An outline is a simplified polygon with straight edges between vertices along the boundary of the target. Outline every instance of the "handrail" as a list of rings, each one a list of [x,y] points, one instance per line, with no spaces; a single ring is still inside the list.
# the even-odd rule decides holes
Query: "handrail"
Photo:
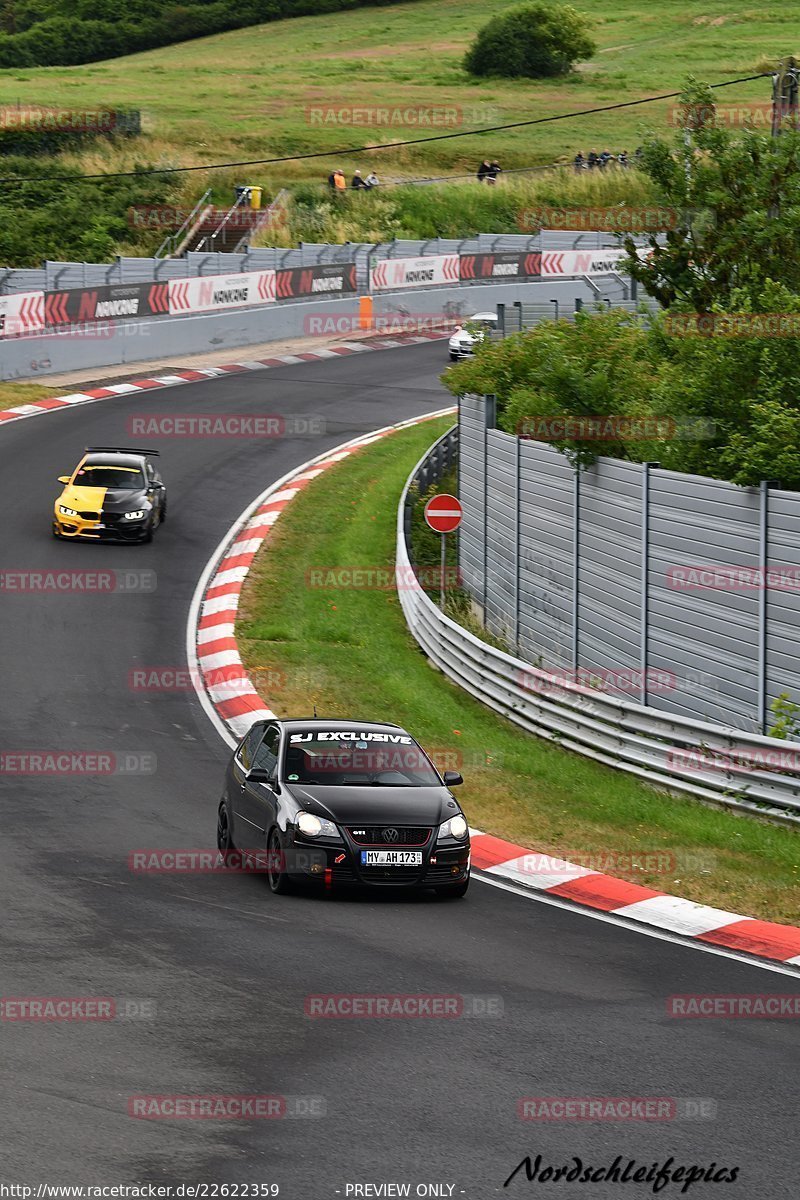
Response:
[[[173,233],[167,235],[153,256],[154,258],[169,257],[165,252],[165,248],[169,245],[171,254],[181,235],[191,224],[199,212],[205,205],[208,199],[211,195],[211,188],[208,188],[192,210],[178,230]]]

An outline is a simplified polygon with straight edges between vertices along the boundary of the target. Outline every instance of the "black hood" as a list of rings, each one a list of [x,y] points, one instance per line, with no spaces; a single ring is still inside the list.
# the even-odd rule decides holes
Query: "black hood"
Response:
[[[422,787],[341,785],[337,786],[281,783],[301,808],[339,824],[384,824],[436,826],[456,814],[459,809],[448,805],[453,799],[448,789],[443,786]]]
[[[103,511],[110,512],[122,512],[148,508],[150,503],[147,499],[146,489],[131,489],[109,488],[103,500]]]

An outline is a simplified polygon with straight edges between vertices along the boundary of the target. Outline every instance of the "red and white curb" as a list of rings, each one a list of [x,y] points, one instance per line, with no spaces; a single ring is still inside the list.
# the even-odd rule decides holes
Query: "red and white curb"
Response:
[[[0,425],[62,409],[125,395],[211,379],[233,374],[267,369],[321,360],[338,358],[367,351],[389,349],[441,339],[447,335],[439,330],[406,336],[402,334],[392,338],[378,337],[358,341],[341,343],[336,346],[255,360],[245,360],[220,366],[183,370],[179,372],[141,379],[134,382],[114,384],[68,395],[44,398],[38,401],[0,411]]]
[[[300,491],[327,469],[363,447],[392,433],[453,412],[454,408],[448,407],[351,440],[321,455],[282,477],[257,498],[240,517],[215,551],[198,585],[192,602],[187,630],[187,656],[198,696],[210,718],[229,745],[235,745],[255,720],[274,715],[249,678],[239,655],[234,629],[242,587],[257,553],[282,511]]]
[[[676,939],[687,939],[731,956],[754,956],[790,968],[800,968],[800,928],[768,922],[708,906],[607,875],[471,829],[472,865],[488,880],[547,896],[553,901],[581,907],[620,923]],[[272,485],[245,511],[217,548],[194,594],[187,631],[187,655],[199,699],[224,739],[232,748],[255,721],[276,715],[249,678],[240,657],[234,630],[241,590],[254,559],[284,509],[315,477],[361,448],[394,432],[454,411],[446,409],[359,437],[301,466]]]

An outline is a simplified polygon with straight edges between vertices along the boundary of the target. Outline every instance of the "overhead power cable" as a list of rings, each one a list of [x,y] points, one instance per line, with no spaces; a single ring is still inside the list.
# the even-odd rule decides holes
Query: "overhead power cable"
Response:
[[[52,181],[59,184],[73,182],[197,172],[206,172],[234,168],[275,165],[290,162],[322,158],[341,157],[401,148],[457,138],[479,136],[511,129],[529,127],[613,111],[681,97],[682,92],[669,93],[587,109],[477,129],[465,130],[368,146],[347,147],[260,159],[243,160],[188,166],[165,166],[114,172],[53,176]],[[709,85],[716,89],[732,86],[764,78],[772,78],[771,73],[766,72]],[[46,176],[23,177],[12,176],[0,178],[0,184],[41,183],[48,181]]]

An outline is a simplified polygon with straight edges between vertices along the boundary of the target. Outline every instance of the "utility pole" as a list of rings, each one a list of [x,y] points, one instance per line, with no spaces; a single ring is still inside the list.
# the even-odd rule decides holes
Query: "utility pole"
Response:
[[[780,135],[788,118],[790,127],[795,129],[799,128],[798,115],[798,85],[800,77],[800,69],[795,57],[789,57],[780,64],[773,77],[772,120],[772,135],[776,137]]]

